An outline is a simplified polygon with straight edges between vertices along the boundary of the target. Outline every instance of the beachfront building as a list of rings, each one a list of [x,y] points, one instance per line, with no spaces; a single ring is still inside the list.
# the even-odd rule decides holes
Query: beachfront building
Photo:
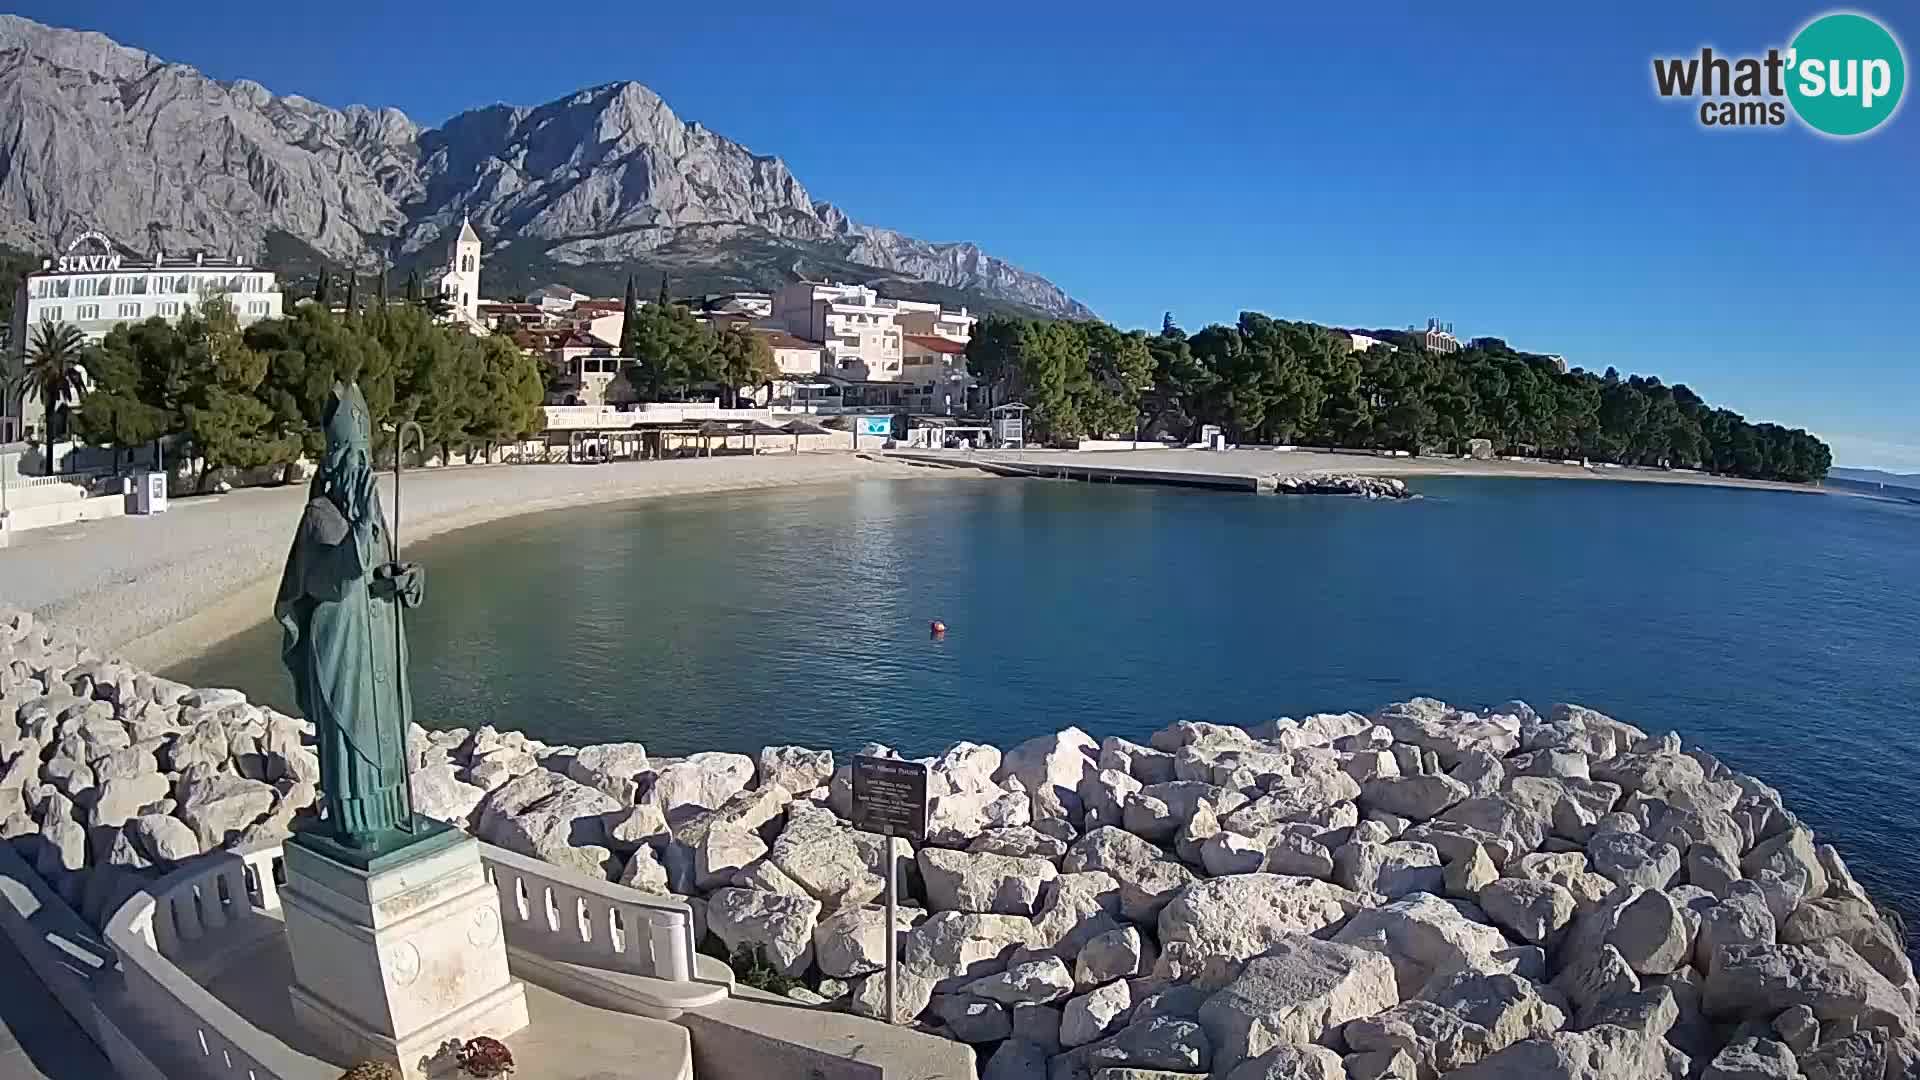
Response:
[[[620,404],[631,399],[631,393],[620,373],[634,361],[618,354],[618,347],[575,327],[553,334],[545,335],[544,348],[541,353],[550,376],[546,403],[550,405],[587,405],[598,406]]]
[[[905,300],[893,301],[896,306],[895,321],[906,335],[933,336],[964,343],[970,340],[974,328],[978,321],[964,306],[956,310],[944,308],[937,303]]]
[[[824,351],[823,375],[850,382],[895,382],[900,379],[902,331],[895,321],[896,305],[884,301],[868,286],[802,281],[786,286],[773,295],[771,321],[796,337],[821,343]]]
[[[824,350],[819,342],[806,340],[778,327],[751,325],[749,329],[768,344],[777,374],[768,387],[756,388],[756,398],[771,409],[801,412],[815,412],[839,406],[843,402],[839,385],[824,379],[822,372]]]
[[[74,325],[89,342],[98,342],[116,325],[159,316],[173,322],[207,298],[218,296],[229,302],[242,325],[281,315],[282,295],[275,275],[243,260],[205,255],[170,256],[161,251],[141,260],[126,256],[103,234],[89,230],[76,237],[59,254],[43,258],[41,268],[24,274],[17,288],[5,371],[19,371],[36,326],[46,322]],[[0,441],[11,441],[42,428],[43,403],[0,393]]]
[[[903,340],[903,379],[910,387],[908,409],[914,412],[947,416],[969,412],[976,403],[977,381],[966,368],[966,340],[938,335],[907,334]]]

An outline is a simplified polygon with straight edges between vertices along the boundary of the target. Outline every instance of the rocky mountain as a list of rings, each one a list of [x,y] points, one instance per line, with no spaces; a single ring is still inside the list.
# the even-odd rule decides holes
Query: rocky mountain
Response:
[[[933,243],[853,221],[839,208],[813,198],[780,158],[757,154],[695,122],[685,122],[654,92],[633,81],[597,86],[533,108],[497,105],[461,113],[439,128],[422,128],[396,109],[332,108],[247,81],[221,82],[94,33],[55,28],[0,14],[0,245],[44,251],[90,227],[135,253],[202,249],[261,257],[294,269],[311,260],[372,267],[387,252],[400,264],[436,262],[464,214],[486,239],[490,293],[554,277],[597,292],[635,268],[668,274],[686,291],[769,287],[802,275],[876,282],[891,292],[1090,318],[1092,312],[1052,283],[965,243]]]

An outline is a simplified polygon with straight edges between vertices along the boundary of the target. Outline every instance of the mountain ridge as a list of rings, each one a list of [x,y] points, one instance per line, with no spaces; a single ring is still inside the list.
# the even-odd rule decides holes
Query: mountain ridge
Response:
[[[604,82],[531,107],[495,103],[462,111],[435,128],[420,125],[398,109],[352,105],[335,109],[299,95],[276,95],[253,79],[221,81],[94,32],[51,27],[17,16],[0,15],[0,118],[0,185],[0,243],[44,251],[84,228],[96,228],[129,251],[198,249],[254,255],[295,240],[319,260],[369,267],[390,254],[398,267],[433,264],[464,216],[486,238],[490,281],[518,285],[571,273],[599,282],[636,269],[670,275],[680,284],[762,289],[801,276],[852,276],[909,296],[917,288],[1068,317],[1093,318],[1093,312],[1053,283],[963,241],[934,243],[856,221],[832,203],[814,199],[779,156],[755,152],[698,122],[683,121],[657,93],[637,81]]]

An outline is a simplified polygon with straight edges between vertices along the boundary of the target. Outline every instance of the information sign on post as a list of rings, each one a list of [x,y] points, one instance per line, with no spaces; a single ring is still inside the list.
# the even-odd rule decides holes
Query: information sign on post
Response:
[[[928,766],[924,763],[895,759],[863,756],[854,759],[852,778],[852,825],[859,830],[906,837],[917,843],[925,842],[928,808]]]
[[[852,821],[855,828],[888,837],[885,849],[885,962],[886,1020],[897,1024],[898,900],[898,861],[891,838],[902,835],[918,842],[925,841],[928,812],[928,767],[924,763],[888,758],[862,756],[854,758],[852,778]]]

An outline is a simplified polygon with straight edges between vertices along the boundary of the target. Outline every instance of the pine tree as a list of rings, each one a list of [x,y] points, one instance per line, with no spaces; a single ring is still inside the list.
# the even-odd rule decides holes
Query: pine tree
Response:
[[[630,273],[627,279],[623,307],[623,321],[618,350],[620,356],[632,358],[639,331],[638,308],[635,277]]]

